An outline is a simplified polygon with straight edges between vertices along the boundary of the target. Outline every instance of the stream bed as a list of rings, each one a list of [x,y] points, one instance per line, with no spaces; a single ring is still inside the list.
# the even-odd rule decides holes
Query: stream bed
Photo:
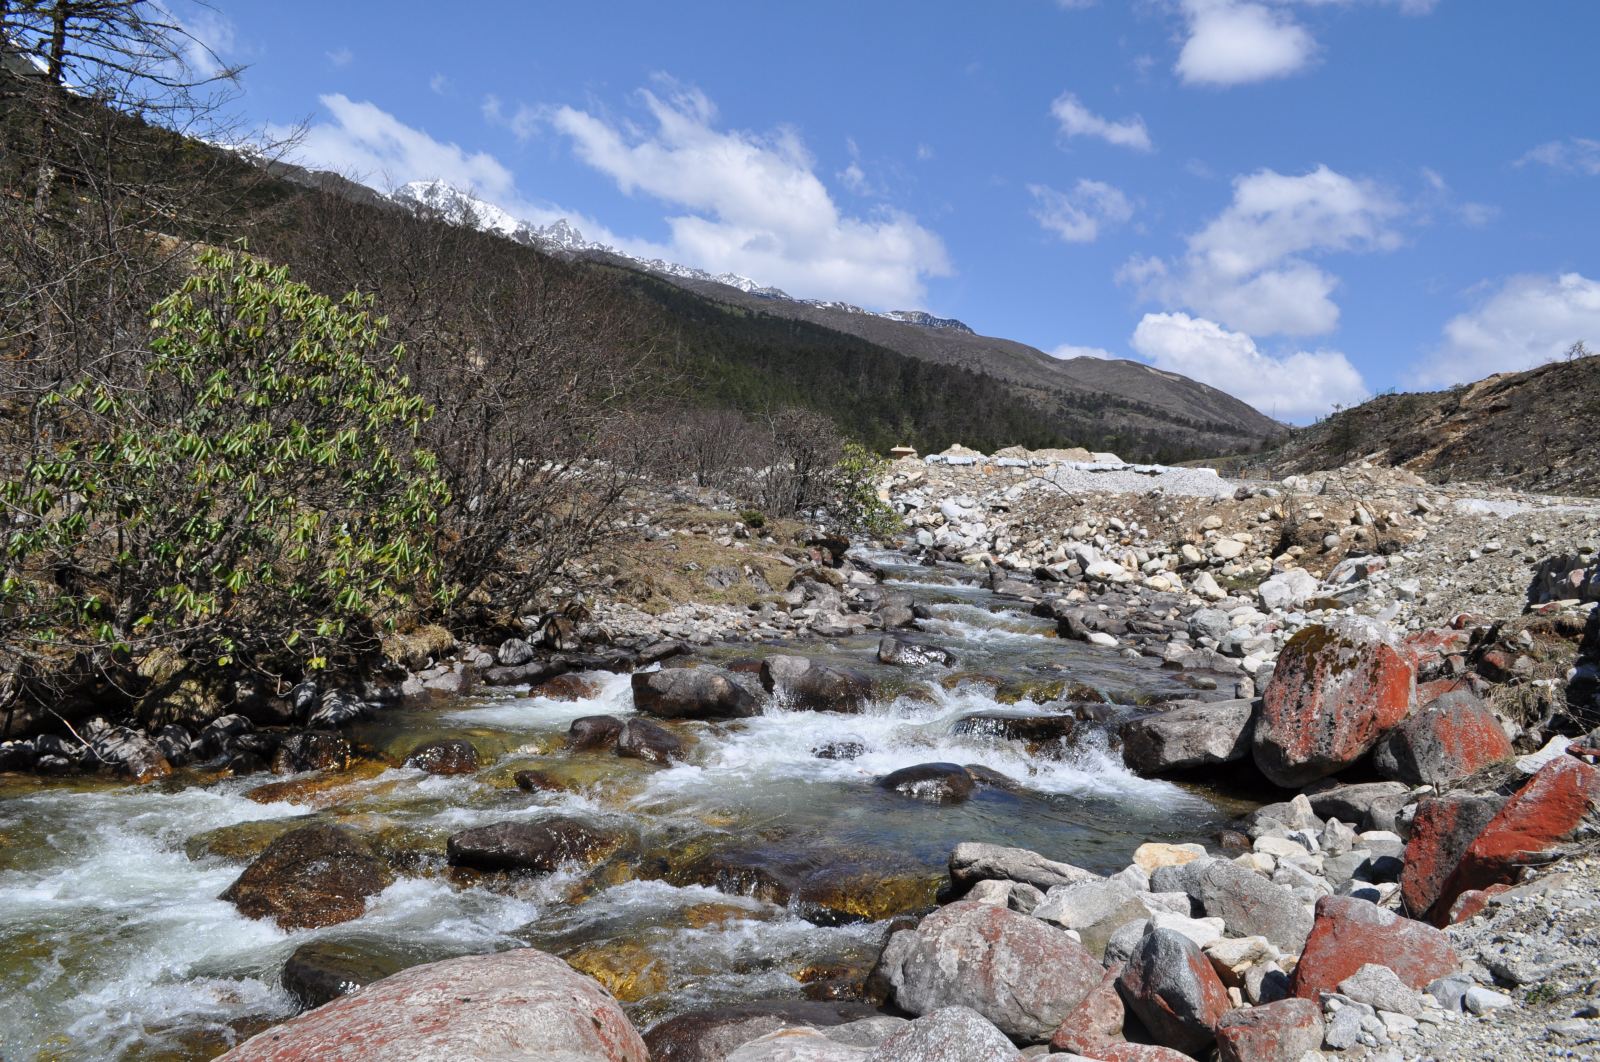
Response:
[[[924,569],[885,553],[870,559],[928,610],[916,639],[956,653],[954,668],[907,669],[877,663],[878,634],[778,646],[724,645],[696,655],[722,665],[749,664],[772,652],[797,653],[868,673],[882,693],[858,715],[787,710],[778,698],[754,719],[666,724],[689,745],[684,762],[665,766],[563,748],[568,725],[578,716],[632,714],[629,675],[588,674],[579,700],[553,700],[508,690],[390,710],[348,731],[371,755],[340,776],[206,778],[187,771],[143,787],[103,780],[0,776],[0,1060],[53,1059],[207,1059],[301,1008],[279,979],[286,958],[310,942],[348,951],[386,970],[456,955],[532,945],[561,955],[610,984],[639,1028],[690,1009],[757,999],[823,997],[870,969],[892,914],[928,907],[954,845],[970,839],[1021,847],[1098,871],[1119,870],[1144,840],[1203,841],[1247,805],[1208,790],[1137,778],[1104,741],[1030,742],[957,722],[976,713],[1053,717],[1086,700],[1132,705],[1197,695],[1190,677],[1104,649],[1054,638],[1054,624],[963,580],[961,569]],[[246,917],[218,896],[275,836],[319,821],[349,826],[400,871],[356,921],[292,933]],[[617,837],[617,855],[535,879],[472,875],[445,865],[445,838],[471,826],[564,815]],[[937,760],[984,767],[1006,777],[959,804],[932,804],[874,786],[889,771]],[[479,750],[480,769],[444,777],[397,765],[419,743],[465,737]],[[540,770],[567,788],[525,792],[512,779],[521,770]],[[815,753],[830,746],[860,754],[831,760]]]

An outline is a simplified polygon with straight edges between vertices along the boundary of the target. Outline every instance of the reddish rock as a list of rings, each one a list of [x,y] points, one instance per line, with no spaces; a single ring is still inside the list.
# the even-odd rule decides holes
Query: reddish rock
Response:
[[[1463,893],[1513,881],[1522,867],[1546,863],[1600,810],[1600,771],[1567,755],[1549,762],[1527,781],[1473,840],[1439,893],[1438,908],[1447,912]]]
[[[1122,970],[1122,966],[1118,964],[1108,970],[1104,978],[1065,1019],[1049,1040],[1051,1050],[1077,1053],[1089,1057],[1095,1057],[1090,1051],[1108,1046],[1121,1038],[1125,1015],[1124,1006],[1115,984]]]
[[[1417,918],[1425,917],[1437,900],[1447,880],[1472,842],[1499,810],[1502,801],[1490,796],[1459,792],[1442,797],[1425,799],[1420,802],[1412,822],[1404,857],[1401,879],[1402,898],[1407,912]]]
[[[1450,925],[1469,920],[1483,911],[1494,896],[1510,890],[1511,886],[1504,884],[1494,884],[1482,890],[1470,890],[1460,895],[1451,906],[1443,921]]]
[[[1117,982],[1126,1005],[1154,1037],[1164,1044],[1194,1054],[1211,1045],[1215,1024],[1231,1008],[1231,1000],[1209,959],[1190,939],[1172,930],[1148,929]]]
[[[532,948],[452,959],[407,969],[255,1036],[221,1057],[229,1062],[307,1062],[338,1059],[412,1059],[558,1058],[570,1062],[648,1062],[647,1048],[612,996],[596,982],[574,971],[562,961]]]
[[[623,728],[623,721],[611,715],[593,715],[576,718],[570,725],[566,744],[568,749],[576,751],[613,747]]]
[[[1402,721],[1411,709],[1416,678],[1409,653],[1389,643],[1375,623],[1347,619],[1330,625],[1309,627],[1296,634],[1285,646],[1265,690],[1253,740],[1254,761],[1268,779],[1283,787],[1299,787],[1350,766],[1368,752],[1385,732]]]
[[[1426,706],[1447,694],[1459,691],[1473,692],[1473,683],[1465,677],[1451,677],[1417,682],[1415,702],[1420,706]]]
[[[1384,909],[1364,900],[1349,897],[1327,896],[1317,901],[1314,925],[1293,975],[1293,995],[1315,1001],[1323,991],[1336,991],[1339,983],[1369,963],[1390,967],[1408,987],[1420,990],[1437,978],[1457,970],[1459,963],[1444,932]]]
[[[594,698],[600,693],[600,686],[596,683],[569,673],[555,676],[531,687],[528,696],[557,701],[572,702]]]
[[[1411,658],[1414,668],[1419,676],[1433,677],[1447,670],[1449,657],[1463,653],[1470,647],[1470,635],[1466,631],[1446,629],[1433,629],[1408,633],[1402,640],[1402,646]]]
[[[1373,764],[1381,776],[1414,785],[1425,784],[1438,786],[1467,777],[1484,766],[1511,758],[1514,753],[1510,742],[1490,708],[1468,690],[1456,690],[1438,698],[1384,736],[1373,751]]]
[[[1218,1062],[1298,1062],[1307,1053],[1321,1049],[1324,1032],[1320,1004],[1307,999],[1291,998],[1258,1007],[1235,1009],[1224,1015],[1215,1029]]]

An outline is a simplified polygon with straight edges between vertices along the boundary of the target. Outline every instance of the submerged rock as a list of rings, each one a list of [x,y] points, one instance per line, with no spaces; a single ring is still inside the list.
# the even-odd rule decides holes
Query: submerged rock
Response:
[[[650,1062],[646,1047],[613,998],[596,983],[549,954],[526,948],[492,954],[450,959],[408,969],[255,1036],[222,1057],[230,1062],[285,1062],[314,1059],[410,1059],[539,1058],[572,1062]]]
[[[469,774],[477,770],[479,763],[478,753],[472,743],[463,739],[446,739],[427,743],[418,747],[407,756],[404,762],[404,766],[418,768],[430,774],[441,775]]]
[[[391,872],[354,833],[339,827],[318,825],[299,828],[276,838],[220,897],[234,904],[245,915],[252,918],[272,918],[284,929],[313,928],[336,924],[360,917],[365,912],[366,898],[383,890],[395,880]]]
[[[912,667],[937,666],[942,667],[953,667],[956,662],[955,654],[946,649],[893,636],[886,636],[880,641],[877,652],[877,658],[882,664]]]
[[[420,960],[386,945],[364,940],[315,940],[299,946],[287,959],[280,973],[281,985],[306,1008],[314,1008],[417,964]]]
[[[559,816],[536,822],[511,821],[473,828],[450,835],[447,844],[447,858],[450,865],[490,872],[550,873],[566,862],[594,863],[620,846],[621,839],[615,834],[598,830],[576,819]]]
[[[788,707],[796,710],[828,712],[857,713],[872,699],[873,684],[870,678],[859,671],[820,663],[804,657],[789,655],[774,655],[764,659],[760,666],[760,680],[765,691],[780,693]]]

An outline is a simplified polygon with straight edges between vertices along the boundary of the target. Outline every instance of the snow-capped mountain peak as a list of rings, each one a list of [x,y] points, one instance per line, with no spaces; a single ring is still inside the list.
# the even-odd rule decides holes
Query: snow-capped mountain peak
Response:
[[[947,329],[973,334],[971,329],[959,320],[938,317],[921,310],[876,312],[838,301],[797,299],[778,288],[762,285],[752,279],[732,273],[713,274],[701,269],[659,259],[641,259],[607,245],[586,241],[579,230],[564,217],[542,227],[532,225],[500,207],[438,179],[407,183],[392,195],[393,200],[435,211],[448,221],[504,236],[517,242],[566,253],[598,252],[627,260],[642,269],[667,276],[721,284],[755,296],[795,302],[816,307],[872,316],[928,328]]]

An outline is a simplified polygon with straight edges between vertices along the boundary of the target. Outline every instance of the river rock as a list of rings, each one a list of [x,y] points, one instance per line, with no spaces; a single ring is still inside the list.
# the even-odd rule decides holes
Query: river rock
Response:
[[[927,917],[916,928],[892,935],[873,975],[888,986],[891,999],[900,1009],[920,1015],[951,1005],[970,1006],[1010,1037],[1026,1042],[1043,1043],[1101,980],[1102,966],[1068,934],[1037,919],[993,905],[963,901],[947,905]]]
[[[871,1062],[1016,1062],[1017,1051],[1005,1034],[975,1010],[959,1005],[937,1009],[915,1020],[885,1040],[871,1055]]]
[[[971,796],[975,782],[965,767],[954,763],[933,762],[902,768],[882,777],[875,783],[878,787],[932,803],[949,804],[963,802]]]
[[[1435,928],[1400,916],[1365,900],[1349,897],[1327,896],[1317,901],[1315,921],[1293,976],[1293,993],[1300,998],[1318,1000],[1321,993],[1337,991],[1339,983],[1370,963],[1390,967],[1409,988],[1421,989],[1437,978],[1455,971],[1460,966],[1447,936]]]
[[[1282,787],[1298,787],[1349,767],[1367,753],[1389,729],[1401,722],[1410,710],[1414,694],[1415,678],[1411,658],[1389,639],[1384,629],[1373,620],[1347,619],[1327,625],[1307,627],[1290,639],[1279,655],[1275,670],[1263,693],[1261,710],[1253,731],[1253,749],[1256,765],[1269,780]]]
[[[616,752],[618,756],[640,759],[652,763],[663,765],[682,758],[683,746],[682,740],[663,727],[647,720],[634,718],[626,720],[616,738]]]
[[[1469,776],[1485,766],[1514,757],[1513,747],[1493,712],[1469,690],[1447,692],[1388,733],[1373,750],[1372,762],[1379,775],[1411,785],[1444,785]]]
[[[943,648],[887,635],[880,641],[877,652],[878,661],[883,664],[912,667],[938,666],[947,668],[956,664],[955,654]]]
[[[1053,1032],[1049,1043],[1052,1051],[1087,1054],[1121,1039],[1126,1015],[1126,1011],[1117,987],[1117,980],[1123,969],[1123,964],[1117,963],[1107,970],[1099,983]]]
[[[1217,1062],[1300,1062],[1307,1054],[1317,1052],[1323,1046],[1324,1024],[1320,1005],[1310,1000],[1291,998],[1256,1007],[1231,1010],[1218,1021],[1215,1030]]]
[[[447,859],[450,865],[488,872],[550,873],[567,861],[590,863],[617,847],[619,840],[615,835],[599,831],[576,819],[559,816],[538,821],[507,821],[461,831],[447,838]]]
[[[689,1012],[656,1024],[643,1036],[653,1062],[720,1062],[739,1047],[767,1034],[786,1028],[805,1027],[826,1029],[871,1018],[877,1014],[872,1007],[861,1003],[832,1003],[782,1000],[730,1005]]]
[[[951,734],[959,736],[968,735],[983,736],[1036,744],[1063,742],[1070,744],[1077,733],[1085,726],[1084,721],[1074,715],[1065,713],[1037,714],[999,710],[971,713],[957,720],[951,727]]]
[[[364,941],[334,940],[313,940],[298,947],[287,959],[280,973],[281,985],[306,1008],[317,1007],[416,964],[414,960],[383,946],[368,946]]]
[[[1253,872],[1222,859],[1195,859],[1183,865],[1158,868],[1151,876],[1152,890],[1156,892],[1183,892],[1209,917],[1222,918],[1229,931],[1243,936],[1263,936],[1282,950],[1298,952],[1312,928],[1312,917],[1290,892]]]
[[[858,712],[871,699],[873,687],[870,678],[858,671],[820,663],[804,657],[778,654],[764,658],[760,668],[760,680],[763,688],[769,692],[780,692],[787,706],[795,710],[852,713]]]
[[[1033,916],[1065,929],[1078,932],[1082,944],[1097,958],[1104,958],[1107,941],[1116,930],[1127,923],[1146,919],[1150,916],[1138,893],[1122,882],[1111,879],[1097,879],[1068,885],[1055,886],[1048,891],[1044,900],[1031,912]]]
[[[1323,819],[1336,819],[1353,825],[1359,830],[1394,830],[1401,810],[1411,801],[1411,787],[1395,781],[1337,784],[1325,781],[1305,790],[1305,795],[1315,815]]]
[[[275,839],[220,896],[250,918],[272,918],[284,929],[316,928],[359,918],[365,912],[366,898],[376,894],[393,882],[394,875],[353,832],[337,826],[314,825],[293,830]]]
[[[963,842],[955,847],[948,863],[952,893],[959,897],[978,881],[994,879],[1025,883],[1045,892],[1055,886],[1097,879],[1099,875],[1079,867],[1049,859],[1029,850],[977,842]]]
[[[275,751],[271,765],[273,773],[284,774],[316,770],[343,770],[349,767],[353,754],[352,744],[344,737],[333,731],[305,731],[287,736]]]
[[[309,729],[336,728],[366,717],[372,713],[374,707],[349,690],[329,690],[322,694],[316,705],[305,719],[305,724]]]
[[[1505,801],[1496,797],[1458,791],[1439,797],[1422,799],[1414,814],[1404,855],[1401,877],[1401,895],[1407,912],[1417,918],[1425,917],[1439,898],[1449,877],[1472,842],[1494,817]]]
[[[611,747],[615,744],[623,726],[623,722],[614,716],[606,715],[592,715],[579,718],[570,723],[566,745],[569,750],[578,751]]]
[[[1215,702],[1186,704],[1129,721],[1122,727],[1123,757],[1129,768],[1143,775],[1155,775],[1242,760],[1249,754],[1254,707],[1248,698]]]
[[[1149,928],[1117,982],[1125,1003],[1160,1043],[1192,1055],[1208,1047],[1214,1039],[1214,1027],[1231,1006],[1228,993],[1205,955],[1190,939],[1169,930]]]
[[[653,672],[636,673],[631,678],[634,707],[642,713],[668,719],[714,719],[745,718],[758,714],[760,709],[755,697],[728,673],[719,669],[704,666],[695,668],[668,668]]]
[[[1570,842],[1595,825],[1600,807],[1600,771],[1568,755],[1547,764],[1523,784],[1468,846],[1462,858],[1441,889],[1435,910],[1448,911],[1458,897],[1470,890],[1482,890],[1494,885],[1511,883],[1523,866],[1548,864]]]
[[[90,739],[89,744],[94,754],[102,763],[110,765],[118,772],[141,784],[171,775],[172,768],[159,746],[143,733],[123,726],[101,727]]]
[[[446,739],[426,743],[416,748],[405,758],[404,765],[422,770],[429,774],[440,775],[469,774],[477,770],[479,761],[476,748],[466,739]]]
[[[740,1046],[726,1056],[726,1062],[865,1062],[871,1053],[869,1049],[840,1043],[831,1039],[817,1029],[803,1026],[783,1029],[763,1035]]]
[[[403,971],[259,1034],[221,1057],[231,1062],[300,1062],[312,1059],[389,1059],[428,1060],[540,1058],[556,1062],[650,1062],[646,1047],[613,998],[591,979],[578,974],[560,960],[533,949],[524,948],[492,954],[444,960]]]

